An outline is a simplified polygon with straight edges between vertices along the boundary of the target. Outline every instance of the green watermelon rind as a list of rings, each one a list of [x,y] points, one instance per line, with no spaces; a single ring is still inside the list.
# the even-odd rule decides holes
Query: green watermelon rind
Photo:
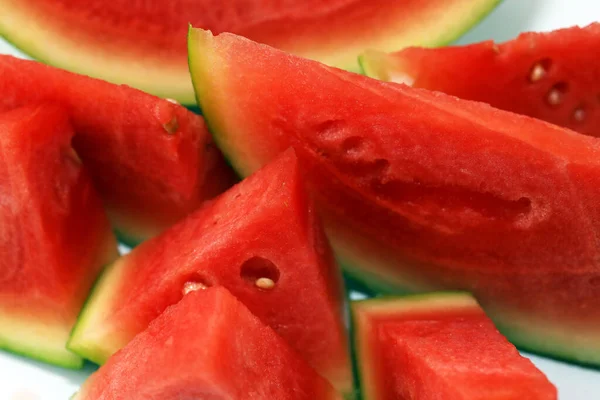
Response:
[[[34,344],[29,346],[23,346],[23,342],[18,345],[14,345],[11,341],[5,340],[3,341],[0,337],[0,349],[1,349],[15,355],[25,357],[52,365],[73,370],[78,370],[82,368],[84,364],[84,359],[72,352],[66,349],[64,352],[56,353],[47,352]]]
[[[97,303],[103,299],[100,295],[100,293],[106,292],[102,289],[107,283],[111,277],[114,269],[119,267],[119,262],[115,261],[105,267],[94,284],[87,299],[83,306],[76,322],[71,332],[70,337],[66,345],[67,349],[75,354],[96,364],[101,365],[105,363],[108,358],[106,355],[96,349],[91,348],[86,345],[85,341],[81,341],[79,337],[89,325],[89,321],[93,317],[94,313],[100,311]]]

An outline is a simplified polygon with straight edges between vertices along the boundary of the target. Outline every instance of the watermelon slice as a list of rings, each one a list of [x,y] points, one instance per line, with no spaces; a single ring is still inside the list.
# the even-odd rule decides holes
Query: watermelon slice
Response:
[[[43,65],[39,63],[0,55],[0,112],[27,105],[51,102],[59,104],[67,109],[76,132],[73,145],[88,169],[108,211],[111,222],[126,243],[134,244],[155,235],[197,208],[206,199],[214,196],[231,186],[234,180],[232,173],[213,144],[202,119],[181,106],[124,86],[117,86]]]
[[[343,297],[339,272],[312,206],[306,196],[292,150],[279,159],[159,236],[142,244],[112,266],[102,277],[85,309],[69,343],[69,348],[94,362],[101,363],[140,332],[167,307],[177,302],[192,287],[223,285],[241,300],[263,321],[271,326],[310,362],[314,368],[345,392],[350,392],[352,386],[346,335],[342,317]]]
[[[162,97],[174,98],[185,104],[194,104],[194,94],[187,66],[186,35],[189,23],[217,32],[233,32],[311,58],[345,68],[358,69],[357,56],[367,48],[391,51],[410,45],[439,45],[451,42],[491,11],[500,0],[356,0],[294,0],[290,1],[240,0],[219,1],[211,0],[113,1],[95,0],[3,0],[0,18],[0,34],[27,53],[50,64],[117,83],[125,83]]]
[[[557,400],[557,390],[531,361],[521,356],[515,348],[498,331],[471,295],[464,293],[436,293],[399,298],[384,298],[354,302],[352,308],[355,326],[355,345],[363,399],[368,400],[400,399],[405,400],[506,400],[510,399]]]
[[[82,359],[65,349],[65,345],[81,307],[96,277],[104,265],[113,261],[118,256],[116,242],[107,218],[89,177],[71,147],[72,129],[63,110],[48,105],[37,108],[24,108],[0,114],[0,255],[0,347],[21,354],[47,362],[71,368],[82,367]]]
[[[531,116],[593,136],[600,136],[600,115],[597,111],[600,93],[600,65],[596,56],[600,51],[600,23],[595,23],[584,28],[576,27],[545,33],[524,33],[514,40],[501,44],[488,41],[476,44],[435,49],[412,47],[396,53],[388,54],[371,50],[361,57],[361,63],[366,74],[387,81],[403,82],[416,87],[440,91],[466,99],[486,102],[495,107]]]
[[[598,140],[537,120],[446,95],[379,81],[305,60],[231,34],[212,35],[204,30],[190,31],[190,66],[204,115],[221,149],[241,174],[245,176],[266,163],[290,145],[294,146],[337,256],[350,274],[378,291],[429,291],[443,289],[460,289],[472,292],[507,337],[524,348],[583,363],[600,364],[600,147]]]
[[[170,307],[87,380],[74,400],[95,400],[100,399],[123,400],[239,399],[256,400],[324,400],[343,399],[340,395],[284,342],[270,327],[266,326],[223,286],[189,292],[178,303]]]

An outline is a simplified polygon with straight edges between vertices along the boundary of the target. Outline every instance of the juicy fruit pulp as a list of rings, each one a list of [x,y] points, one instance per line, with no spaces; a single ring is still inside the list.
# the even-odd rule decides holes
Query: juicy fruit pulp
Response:
[[[55,103],[65,108],[75,129],[74,147],[88,169],[106,207],[113,225],[130,245],[155,235],[197,208],[206,199],[221,193],[233,183],[234,177],[219,152],[213,145],[202,119],[181,106],[124,86],[120,86],[59,70],[39,63],[0,55],[0,112],[22,106]]]
[[[342,400],[330,384],[309,367],[272,329],[265,325],[223,287],[216,287],[189,293],[178,303],[170,307],[95,373],[84,385],[74,400],[145,400],[149,399],[172,400],[186,399],[311,400]]]
[[[416,47],[407,48],[397,53],[388,54],[372,51],[366,53],[361,57],[363,69],[367,75],[387,81],[401,81],[416,87],[439,91],[466,99],[486,102],[495,107],[531,116],[593,136],[600,136],[600,115],[597,111],[600,93],[600,64],[596,56],[600,50],[600,24],[596,23],[584,28],[576,27],[545,33],[524,33],[514,40],[498,45],[491,41],[471,45],[431,49]]]
[[[453,293],[438,293],[396,298],[385,298],[354,302],[352,306],[354,321],[356,347],[363,400],[426,400],[430,399],[459,400],[506,400],[510,399],[553,400],[557,398],[556,389],[540,371],[500,334],[473,298],[469,294]]]
[[[69,144],[73,133],[66,114],[59,108],[46,106],[38,108],[26,108],[0,114],[0,255],[0,347],[51,363],[76,368],[82,365],[82,359],[65,349],[65,345],[86,296],[101,268],[117,257],[116,241],[99,199],[86,172]]]
[[[343,296],[339,272],[312,206],[306,195],[294,154],[290,151],[251,177],[245,180],[161,235],[142,244],[107,270],[91,296],[69,343],[69,348],[88,359],[101,363],[141,331],[166,308],[180,299],[184,293],[197,287],[222,285],[227,288],[264,322],[271,326],[320,373],[345,392],[351,391],[351,375],[347,350],[347,340],[342,317]]]
[[[240,0],[219,1],[211,0],[112,1],[96,0],[4,0],[0,17],[0,33],[28,53],[51,64],[117,83],[125,83],[163,97],[174,98],[186,104],[195,102],[187,65],[186,34],[189,23],[217,32],[233,32],[311,58],[345,68],[358,69],[357,57],[366,47],[390,51],[410,45],[437,45],[452,41],[492,10],[499,0],[355,0],[294,0],[290,1]]]
[[[347,271],[375,289],[422,291],[460,289],[472,292],[510,340],[524,348],[584,363],[600,364],[600,181],[600,141],[543,122],[446,95],[379,81],[329,67],[226,33],[214,38],[208,31],[190,31],[190,68],[204,115],[221,149],[243,176],[252,172],[293,144],[337,255]]]

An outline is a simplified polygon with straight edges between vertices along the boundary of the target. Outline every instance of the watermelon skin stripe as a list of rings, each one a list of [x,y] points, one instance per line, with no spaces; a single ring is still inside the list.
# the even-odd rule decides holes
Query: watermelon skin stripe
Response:
[[[216,142],[241,176],[249,175],[291,145],[297,153],[336,255],[348,273],[376,291],[406,293],[450,289],[471,290],[495,323],[509,339],[527,350],[587,365],[600,365],[600,285],[599,244],[595,239],[600,231],[600,142],[553,125],[472,102],[342,71],[228,34],[215,35],[193,28],[189,35],[190,69],[200,105]]]

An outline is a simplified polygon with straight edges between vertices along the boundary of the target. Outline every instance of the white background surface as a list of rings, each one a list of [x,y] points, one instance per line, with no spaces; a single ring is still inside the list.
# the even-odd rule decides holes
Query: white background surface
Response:
[[[494,39],[498,41],[508,40],[524,30],[548,30],[577,24],[584,25],[600,19],[600,0],[505,0],[487,19],[461,39],[459,43],[466,43],[489,39]],[[49,366],[6,353],[0,352],[0,400],[67,400],[77,389],[94,367],[88,364],[83,371],[70,371],[55,367]],[[560,400],[600,400],[600,370],[586,369],[539,357],[531,356],[532,360],[539,366],[558,387]],[[0,53],[18,53],[0,38]]]

